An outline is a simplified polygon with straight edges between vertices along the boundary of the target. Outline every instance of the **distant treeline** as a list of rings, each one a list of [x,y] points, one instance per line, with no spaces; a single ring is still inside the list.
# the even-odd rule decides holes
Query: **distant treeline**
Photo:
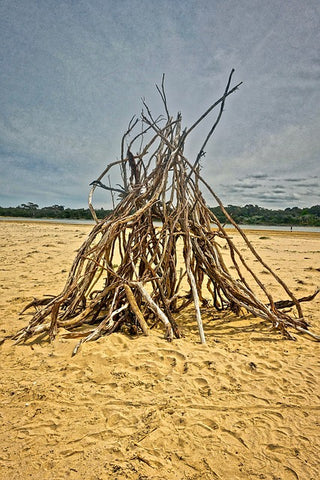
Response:
[[[0,207],[0,216],[16,217],[35,218],[77,219],[81,219],[92,220],[91,210],[82,208],[78,209],[65,208],[63,205],[56,205],[40,208],[37,204],[30,202],[26,204],[22,204],[16,207],[8,207],[6,208]],[[97,217],[103,219],[112,212],[112,210],[101,209],[96,210]]]
[[[265,225],[320,226],[320,205],[316,205],[309,208],[301,208],[295,207],[275,210],[263,208],[256,205],[245,205],[244,207],[229,205],[226,209],[235,221],[240,224]],[[35,203],[29,202],[26,204],[22,204],[16,207],[0,207],[0,216],[15,217],[38,218],[77,219],[93,219],[89,209],[76,209],[66,208],[60,205],[54,205],[41,208]],[[219,207],[213,207],[212,211],[222,223],[229,223]],[[98,218],[104,218],[113,212],[110,210],[101,209],[96,210]]]
[[[260,225],[264,225],[313,226],[320,226],[320,205],[316,205],[309,208],[299,208],[297,207],[287,208],[283,210],[278,209],[276,210],[268,209],[254,205],[247,205],[243,207],[229,205],[226,209],[233,219],[239,224]],[[210,208],[220,221],[224,223],[229,223],[225,216],[221,211],[220,207]]]

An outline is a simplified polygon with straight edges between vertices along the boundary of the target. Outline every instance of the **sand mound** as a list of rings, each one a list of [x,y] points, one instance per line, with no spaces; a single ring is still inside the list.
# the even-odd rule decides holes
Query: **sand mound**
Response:
[[[208,345],[200,345],[193,312],[184,313],[185,338],[167,344],[161,330],[154,330],[152,336],[130,338],[122,334],[115,334],[85,345],[75,358],[70,357],[77,340],[60,337],[52,344],[32,341],[27,345],[13,347],[10,341],[1,346],[1,384],[0,478],[13,479],[31,478],[36,480],[93,479],[171,479],[226,479],[317,480],[319,465],[319,344],[301,335],[296,343],[285,340],[277,333],[270,333],[262,321],[248,318],[239,320],[229,315],[203,314]],[[58,293],[62,287],[76,250],[92,227],[84,226],[1,222],[1,336],[13,333],[27,322],[28,317],[18,318],[18,312],[33,296],[40,297],[45,293]],[[319,271],[320,234],[264,232],[251,232],[250,237],[270,265],[280,269],[282,276],[299,296],[311,292],[320,284]],[[316,333],[320,333],[319,298],[303,307]],[[265,284],[269,283],[269,275],[265,272]]]

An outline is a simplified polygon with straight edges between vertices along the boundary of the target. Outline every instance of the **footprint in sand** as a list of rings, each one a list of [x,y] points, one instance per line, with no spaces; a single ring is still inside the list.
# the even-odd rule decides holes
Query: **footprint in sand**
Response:
[[[211,418],[205,418],[203,421],[204,424],[208,426],[213,430],[215,430],[219,429],[219,426],[217,422]]]
[[[163,364],[169,369],[170,373],[186,373],[187,369],[188,369],[186,359],[187,361],[186,355],[178,351],[171,349],[161,349],[160,352],[163,356],[164,357]]]
[[[212,392],[210,387],[206,379],[202,378],[196,378],[195,381],[196,385],[197,385],[199,392],[201,396],[211,396]]]

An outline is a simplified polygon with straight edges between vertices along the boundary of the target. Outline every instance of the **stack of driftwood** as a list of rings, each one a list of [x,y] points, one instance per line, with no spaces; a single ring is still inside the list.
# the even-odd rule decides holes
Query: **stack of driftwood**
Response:
[[[177,313],[192,305],[202,343],[206,342],[200,310],[204,307],[220,311],[228,309],[238,315],[244,311],[270,322],[271,326],[292,339],[291,329],[317,336],[309,331],[301,309],[300,302],[284,283],[260,257],[246,235],[232,219],[211,187],[200,174],[200,161],[205,153],[205,147],[220,120],[227,97],[238,89],[240,84],[231,88],[232,70],[223,95],[189,128],[182,130],[182,118],[179,113],[174,119],[169,113],[163,80],[158,90],[162,98],[165,116],[154,119],[145,101],[140,119],[132,119],[121,143],[121,159],[110,164],[93,184],[89,196],[89,205],[96,223],[88,237],[77,253],[63,291],[56,297],[33,301],[26,308],[35,306],[36,310],[29,324],[15,335],[16,342],[23,342],[31,336],[47,333],[52,340],[61,326],[81,338],[73,353],[76,353],[82,343],[119,330],[125,327],[132,333],[143,332],[146,336],[154,325],[162,323],[167,340],[180,337],[183,326],[176,323]],[[202,193],[205,188],[220,207],[228,220],[240,234],[249,251],[282,288],[287,300],[276,302],[261,280],[248,265],[240,250],[206,203]],[[214,110],[218,112],[194,162],[190,162],[183,153],[189,134]],[[94,190],[99,187],[108,190],[114,199],[119,198],[112,215],[99,221],[92,203]],[[113,167],[121,168],[122,186],[105,185],[102,181]],[[221,243],[227,247],[222,256]]]

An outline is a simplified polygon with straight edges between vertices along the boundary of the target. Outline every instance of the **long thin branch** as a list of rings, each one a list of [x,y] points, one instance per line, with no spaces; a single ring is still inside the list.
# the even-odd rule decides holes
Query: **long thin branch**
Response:
[[[204,118],[218,105],[222,102],[230,95],[236,91],[243,82],[240,82],[234,87],[226,93],[209,107],[206,112],[199,117],[189,129],[187,129],[184,137],[186,138],[191,132],[191,131],[195,129]],[[233,75],[234,71],[234,69],[233,68],[230,74],[228,83],[230,83],[232,75]]]

